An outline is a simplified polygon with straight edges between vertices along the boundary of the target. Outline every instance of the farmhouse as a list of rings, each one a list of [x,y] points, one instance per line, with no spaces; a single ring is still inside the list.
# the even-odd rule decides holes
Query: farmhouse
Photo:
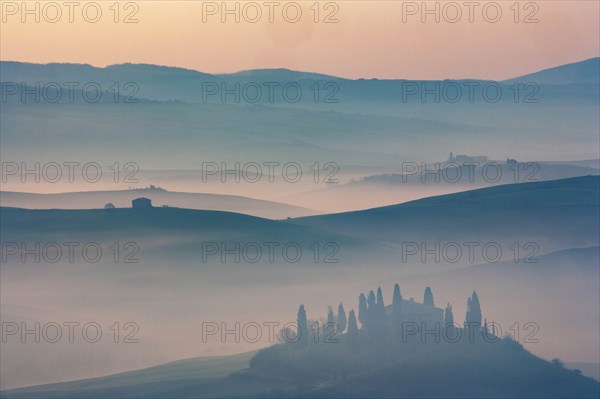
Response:
[[[413,322],[419,325],[423,323],[428,326],[434,326],[443,322],[444,316],[444,309],[438,308],[432,305],[418,303],[412,298],[409,300],[402,300],[402,306],[403,322]],[[389,304],[386,308],[386,315],[391,316],[393,312],[393,306]]]
[[[141,197],[132,200],[132,208],[135,209],[147,209],[152,208],[152,204],[150,198]]]

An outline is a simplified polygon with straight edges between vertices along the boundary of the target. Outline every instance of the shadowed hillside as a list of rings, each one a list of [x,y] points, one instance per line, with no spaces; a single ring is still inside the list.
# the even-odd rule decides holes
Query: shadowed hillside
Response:
[[[149,189],[77,192],[54,194],[43,194],[0,191],[0,204],[5,207],[14,207],[40,209],[95,209],[103,208],[105,204],[111,203],[120,208],[129,208],[133,199],[140,197],[150,198],[156,206],[164,205],[173,207],[194,209],[224,211],[242,213],[255,216],[277,219],[283,219],[289,217],[305,216],[316,213],[308,209],[281,203],[259,200],[238,196],[197,193],[172,192],[157,188]]]
[[[351,212],[294,219],[294,223],[321,228],[366,239],[386,241],[399,244],[406,242],[440,242],[473,241],[522,242],[533,242],[537,244],[540,254],[562,249],[596,245],[599,239],[599,223],[600,179],[597,175],[559,180],[505,185],[427,198],[396,205]]]
[[[5,398],[60,398],[145,397],[149,398],[220,397],[308,397],[323,398],[346,397],[355,398],[374,397],[407,398],[421,397],[518,398],[593,398],[598,396],[600,384],[576,371],[565,369],[560,361],[547,362],[532,355],[512,339],[498,337],[481,325],[481,309],[473,301],[472,315],[467,314],[465,328],[454,327],[451,307],[445,309],[443,341],[436,335],[407,334],[402,319],[406,320],[407,310],[404,305],[397,307],[399,291],[394,293],[393,309],[388,317],[376,309],[384,309],[379,291],[377,301],[369,299],[368,309],[359,311],[359,318],[369,321],[358,330],[354,311],[350,312],[346,331],[346,318],[341,322],[341,311],[335,319],[331,310],[327,324],[310,330],[303,305],[298,312],[297,335],[283,335],[292,340],[252,353],[209,359],[190,359],[141,370],[98,378],[17,389],[3,392]],[[389,319],[389,328],[380,323]],[[326,336],[315,335],[318,330]]]

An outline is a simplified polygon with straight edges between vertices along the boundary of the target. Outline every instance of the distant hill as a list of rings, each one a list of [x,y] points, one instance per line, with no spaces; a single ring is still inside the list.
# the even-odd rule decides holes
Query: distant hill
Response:
[[[558,162],[547,161],[539,162],[521,162],[514,166],[509,166],[503,161],[479,162],[478,166],[463,166],[457,169],[456,164],[450,166],[445,162],[421,164],[416,162],[409,165],[420,169],[403,175],[400,167],[396,168],[396,173],[374,174],[366,174],[349,182],[287,196],[281,200],[332,212],[343,212],[383,206],[416,200],[421,198],[507,184],[561,179],[580,176],[599,175],[599,160],[570,161]]]
[[[463,165],[459,168],[455,165],[442,162],[437,165],[429,164],[422,168],[426,171],[419,170],[411,174],[392,174],[365,176],[360,182],[367,183],[384,183],[415,186],[424,185],[470,185],[476,188],[511,183],[531,182],[562,179],[583,176],[600,174],[598,166],[599,161],[595,161],[596,167],[590,166],[580,166],[580,164],[591,165],[594,161],[555,162],[520,162],[515,165],[510,166],[504,161],[491,161],[480,161],[470,166]],[[495,179],[497,174],[499,178]],[[456,180],[452,179],[457,176]]]
[[[539,84],[559,85],[560,84],[596,84],[600,83],[600,58],[591,58],[591,59],[542,70],[534,73],[521,76],[507,80],[508,82],[517,81],[523,82],[530,81]]]
[[[212,74],[184,68],[147,64],[138,64],[130,63],[109,65],[103,68],[86,64],[64,63],[55,63],[41,64],[13,61],[0,61],[3,72],[2,82],[19,81],[33,81],[37,78],[60,80],[77,77],[82,78],[107,77],[111,74],[125,78],[132,78],[136,76],[144,80],[148,78],[206,80],[220,78],[225,80],[234,78],[244,80],[276,81],[322,80],[351,81],[353,80],[334,76],[311,72],[296,71],[283,68],[262,69],[250,70],[224,74]],[[505,80],[505,82],[522,81],[527,80],[542,84],[577,84],[596,83],[600,82],[600,77],[598,71],[600,67],[600,58],[592,58],[585,60],[571,63],[550,68]],[[401,81],[408,81],[400,78],[383,80],[375,79],[357,79],[356,82]]]
[[[450,300],[455,307],[458,320],[463,313],[465,294],[477,288],[486,315],[504,323],[504,328],[516,321],[538,321],[544,341],[529,349],[543,353],[548,359],[551,353],[570,361],[592,361],[590,338],[597,341],[593,312],[597,307],[597,254],[592,247],[598,243],[598,177],[588,177],[501,186],[430,198],[399,205],[356,212],[278,221],[234,213],[173,208],[94,210],[34,210],[0,207],[0,235],[4,242],[59,241],[138,242],[140,264],[112,263],[112,256],[102,264],[73,264],[25,263],[13,258],[2,266],[3,293],[5,300],[19,304],[20,292],[30,286],[46,287],[30,306],[50,306],[85,315],[90,310],[116,312],[161,322],[169,320],[197,331],[199,321],[223,316],[260,318],[264,311],[270,318],[284,311],[289,315],[289,303],[296,307],[310,289],[317,289],[331,295],[372,282],[383,286],[398,278],[408,297],[422,294],[423,286],[431,285],[437,299]],[[460,264],[449,265],[456,273],[429,273],[447,270],[447,265],[431,261],[427,265],[417,263],[410,272],[422,275],[409,277],[399,249],[402,241],[497,241],[507,245],[532,241],[539,243],[538,263],[508,262],[462,269]],[[339,244],[339,264],[316,263],[310,250],[300,263],[283,262],[254,264],[229,262],[221,264],[219,256],[212,257],[210,264],[202,263],[200,249],[202,241],[226,241],[230,249],[232,242],[296,242],[307,248],[314,242]],[[255,371],[219,381],[202,391],[214,398],[214,392],[228,392],[223,386],[260,393],[266,387],[288,390],[297,388],[293,382]],[[341,388],[328,383],[315,389],[333,389],[335,397]],[[186,335],[182,339],[197,345],[197,337]],[[39,364],[53,364],[54,358],[39,359]],[[549,252],[567,247],[568,251],[542,256]],[[574,323],[582,329],[565,333]],[[364,396],[382,396],[373,391]],[[77,391],[72,397],[80,397],[84,393]],[[162,339],[172,343],[169,337],[161,335]],[[190,396],[183,387],[179,393]],[[269,301],[276,294],[278,301]]]
[[[6,207],[15,207],[35,209],[102,209],[106,203],[112,203],[118,208],[130,208],[132,199],[140,197],[146,197],[151,199],[155,207],[168,206],[183,208],[234,212],[275,219],[284,219],[288,217],[304,216],[317,213],[308,209],[282,203],[260,200],[239,196],[213,194],[172,192],[161,189],[134,189],[129,190],[73,192],[56,194],[42,194],[4,191],[0,191],[0,205]]]
[[[161,259],[162,261],[199,264],[205,250],[202,245],[207,242],[225,245],[230,249],[237,245],[241,248],[254,244],[259,246],[261,251],[257,262],[269,265],[290,265],[282,259],[282,248],[286,245],[296,245],[302,252],[297,265],[314,265],[314,244],[318,243],[320,256],[317,263],[322,264],[325,254],[334,254],[335,263],[350,264],[369,259],[374,252],[383,257],[390,256],[394,249],[378,243],[287,222],[267,219],[231,212],[185,209],[175,207],[144,209],[121,208],[111,209],[49,209],[28,209],[0,207],[1,224],[0,231],[3,242],[54,242],[59,239],[79,242],[86,240],[102,243],[110,243],[116,241],[137,243],[140,249],[138,257],[147,261]],[[264,243],[277,243],[276,259],[270,261],[267,248]],[[220,264],[220,249],[209,259]],[[256,246],[250,249],[249,258],[254,256]],[[323,250],[329,242],[332,246],[330,250]],[[232,261],[233,254],[226,258]]]
[[[67,161],[75,153],[81,158],[112,164],[116,158],[136,161],[144,169],[194,169],[200,159],[216,160],[269,161],[291,161],[308,160],[309,165],[316,161],[388,167],[399,161],[437,159],[450,148],[465,148],[501,159],[506,156],[531,159],[595,158],[599,86],[593,83],[544,84],[515,91],[514,83],[482,80],[434,81],[392,79],[344,79],[317,74],[277,69],[238,72],[234,74],[214,75],[185,69],[139,64],[116,65],[104,68],[78,64],[33,64],[5,61],[1,63],[3,92],[10,85],[27,86],[79,82],[72,104],[66,90],[57,102],[33,100],[34,96],[9,95],[1,110],[2,158],[9,161]],[[98,84],[103,93],[97,104],[86,101],[80,89],[90,82]],[[498,87],[502,95],[493,101],[486,98],[482,88],[489,84]],[[448,93],[446,84],[461,88],[461,95],[455,100],[439,93]],[[282,91],[288,83],[299,89],[301,96],[291,99]],[[422,87],[439,87],[438,96],[423,97]],[[466,84],[477,85],[475,96],[471,101]],[[237,88],[236,95],[223,95],[222,87]],[[278,84],[272,97],[266,85],[269,81]],[[81,120],[86,120],[86,135],[81,134]],[[165,159],[164,153],[178,154],[174,159]],[[43,140],[38,138],[40,126],[44,126]],[[407,86],[418,91],[408,96]],[[517,139],[522,146],[511,145]]]
[[[598,242],[600,187],[600,176],[585,176],[566,179],[530,183],[510,184],[426,198],[401,204],[365,210],[295,219],[294,223],[320,228],[360,238],[398,243],[420,241],[435,242],[473,241],[484,242],[536,242],[542,253],[569,248],[594,245]]]
[[[84,83],[95,82],[107,88],[116,82],[123,84],[134,81],[139,87],[138,97],[153,100],[167,101],[174,100],[196,102],[221,102],[220,95],[203,97],[206,86],[216,84],[216,89],[223,83],[230,89],[237,83],[243,85],[249,83],[261,85],[265,82],[275,82],[281,87],[288,83],[300,83],[303,94],[298,104],[314,105],[315,83],[319,84],[320,96],[333,95],[329,99],[337,99],[332,104],[339,108],[344,106],[344,102],[360,103],[389,101],[396,102],[404,102],[402,96],[404,84],[443,83],[447,80],[434,81],[397,79],[350,79],[310,72],[295,71],[281,68],[251,70],[225,74],[211,74],[183,68],[146,64],[118,64],[100,68],[85,64],[58,63],[36,64],[13,61],[1,61],[2,75],[2,82],[35,83],[76,81]],[[481,84],[493,82],[508,85],[513,82],[533,82],[539,85],[565,85],[569,84],[582,85],[598,83],[598,57],[545,70],[500,82],[489,79],[468,79],[451,80],[460,83],[469,81]],[[316,99],[320,108],[331,109],[324,97]],[[273,102],[280,105],[294,105],[285,101],[279,93]],[[557,95],[574,95],[578,93],[561,91],[560,93],[551,93],[553,98]],[[420,103],[420,96],[410,96],[412,102]],[[324,87],[326,83],[332,83],[336,88]],[[258,103],[274,103],[261,98]],[[585,91],[583,87],[578,87],[580,94]],[[513,100],[507,91],[505,98]],[[233,104],[241,101],[227,101]],[[480,103],[481,98],[475,100]]]
[[[226,232],[231,232],[233,236],[241,237],[245,235],[256,238],[264,235],[274,237],[281,235],[290,239],[308,239],[317,232],[313,228],[241,214],[230,212],[184,209],[174,207],[145,209],[120,208],[108,210],[104,209],[84,209],[78,210],[64,209],[36,210],[2,207],[0,211],[2,218],[2,225],[0,229],[4,238],[13,237],[29,237],[64,234],[87,236],[94,236],[99,240],[120,236],[141,237],[162,236],[170,238],[180,235],[196,238],[205,234],[220,235]]]
[[[261,80],[270,79],[274,81],[297,81],[310,79],[311,80],[348,80],[334,76],[316,73],[296,71],[283,68],[276,68],[274,69],[262,69],[241,71],[239,72],[227,74],[219,74],[218,76],[225,78],[240,78],[250,80]]]

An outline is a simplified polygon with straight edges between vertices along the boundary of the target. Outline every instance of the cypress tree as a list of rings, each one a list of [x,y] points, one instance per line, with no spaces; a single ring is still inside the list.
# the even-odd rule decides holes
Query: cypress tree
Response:
[[[469,297],[467,301],[467,305],[465,319],[465,323],[471,323],[472,321],[471,310],[472,304],[471,297]]]
[[[397,334],[401,334],[403,318],[402,301],[402,297],[399,285],[395,284],[394,288],[392,305],[393,315],[392,322],[393,320],[393,326]]]
[[[393,296],[393,300],[392,304],[393,304],[394,311],[396,311],[396,309],[401,310],[402,304],[402,296],[400,290],[399,284],[395,284],[394,289]]]
[[[471,300],[471,314],[472,322],[479,326],[481,325],[482,321],[482,314],[480,306],[480,304],[477,293],[474,290],[473,293]]]
[[[347,325],[347,320],[345,311],[342,303],[340,303],[338,309],[338,331],[341,335],[345,330]]]
[[[424,294],[424,297],[423,304],[426,305],[434,306],[434,300],[431,288],[430,287],[426,287]]]
[[[446,327],[453,325],[454,321],[453,313],[452,311],[452,307],[449,302],[445,308],[444,317],[444,323]]]
[[[385,311],[385,306],[381,287],[378,287],[377,293],[376,314],[376,319],[375,323],[378,335],[383,336],[387,335],[389,325],[387,317]]]
[[[359,321],[360,321],[362,326],[365,327],[368,319],[368,314],[367,301],[366,297],[362,292],[359,297],[359,317],[358,315]]]
[[[297,316],[298,331],[297,332],[298,336],[296,342],[302,346],[306,346],[308,342],[308,338],[309,332],[307,318],[305,310],[304,305],[300,305]]]
[[[377,306],[374,292],[371,290],[369,293],[367,301],[367,317],[366,324],[367,330],[373,330],[375,324],[377,319]]]
[[[371,312],[375,311],[376,307],[376,300],[375,296],[374,291],[371,290],[369,293],[367,303],[368,307],[368,311]]]
[[[332,309],[330,305],[328,309],[327,324],[324,329],[325,336],[324,339],[331,339],[332,336],[336,334],[336,327],[334,314]]]
[[[381,291],[381,287],[377,287],[377,316],[380,318],[385,317],[385,305],[383,302],[383,292]]]
[[[359,346],[359,334],[354,310],[349,311],[348,326],[348,330],[347,335],[349,348],[352,350],[357,351]]]

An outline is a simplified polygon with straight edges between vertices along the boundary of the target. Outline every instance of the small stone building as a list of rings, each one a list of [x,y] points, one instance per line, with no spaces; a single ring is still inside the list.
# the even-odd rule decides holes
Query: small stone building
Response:
[[[132,208],[135,209],[147,209],[152,208],[152,204],[150,198],[141,197],[132,200]]]

